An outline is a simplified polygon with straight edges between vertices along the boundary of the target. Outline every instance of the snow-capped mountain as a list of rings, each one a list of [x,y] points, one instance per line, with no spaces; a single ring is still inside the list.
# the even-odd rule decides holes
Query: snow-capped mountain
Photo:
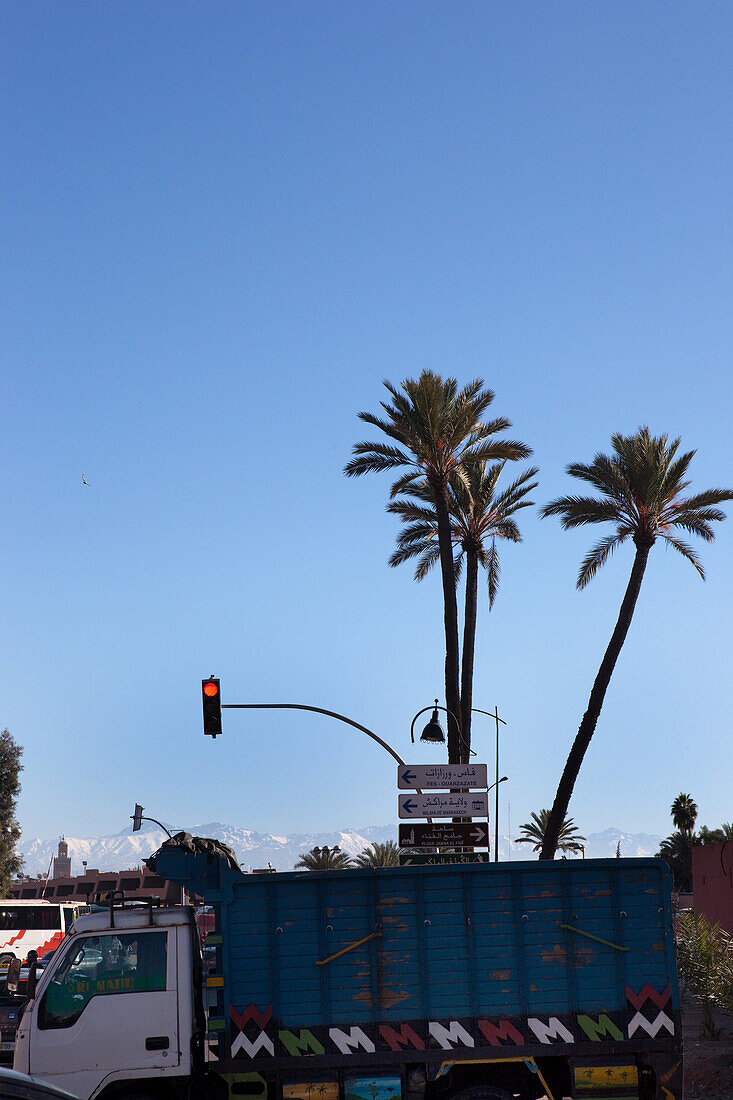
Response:
[[[181,826],[169,824],[171,832],[185,831],[195,835],[218,839],[233,848],[243,871],[270,866],[280,871],[292,870],[300,855],[315,846],[338,847],[349,855],[357,855],[370,843],[397,840],[397,825],[382,825],[328,832],[279,835],[258,832],[220,823]],[[72,860],[72,875],[84,874],[84,864],[100,871],[117,871],[135,867],[160,846],[166,835],[162,829],[148,822],[136,834],[125,830],[117,834],[88,838],[64,837]],[[589,835],[585,843],[585,857],[614,857],[619,844],[622,857],[656,855],[662,838],[651,834],[631,834],[609,828],[602,832]],[[24,837],[20,846],[26,874],[45,876],[48,872],[60,838],[36,839]],[[498,851],[502,860],[535,858],[531,847],[501,836]]]

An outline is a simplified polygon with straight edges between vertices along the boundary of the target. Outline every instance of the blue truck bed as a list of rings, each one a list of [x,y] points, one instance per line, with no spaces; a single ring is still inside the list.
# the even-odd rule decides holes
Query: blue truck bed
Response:
[[[155,872],[202,896],[216,913],[217,972],[208,979],[218,998],[208,1024],[223,1066],[281,1072],[311,1066],[385,1067],[420,1061],[436,1069],[452,1062],[517,1057],[534,1060],[562,1055],[580,1066],[584,1060],[636,1061],[640,1052],[680,1056],[681,1040],[669,874],[659,859],[620,859],[435,866],[261,875],[243,873],[218,856],[164,845],[150,862]]]

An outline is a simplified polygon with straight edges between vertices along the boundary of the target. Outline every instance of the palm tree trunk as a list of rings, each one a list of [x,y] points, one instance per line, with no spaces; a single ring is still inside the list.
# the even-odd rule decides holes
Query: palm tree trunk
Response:
[[[444,606],[445,648],[445,694],[448,713],[448,763],[461,763],[460,700],[459,650],[457,604],[450,521],[446,485],[433,485],[438,533]]]
[[[478,561],[475,551],[466,550],[466,582],[462,656],[461,663],[461,732],[462,738],[460,763],[470,763],[472,690],[477,613]]]
[[[649,553],[654,540],[648,540],[638,542],[631,574],[623,600],[617,622],[591,691],[588,706],[569,754],[562,774],[548,822],[539,859],[554,859],[559,837],[582,762],[596,727],[608,685],[631,622],[639,593]]]

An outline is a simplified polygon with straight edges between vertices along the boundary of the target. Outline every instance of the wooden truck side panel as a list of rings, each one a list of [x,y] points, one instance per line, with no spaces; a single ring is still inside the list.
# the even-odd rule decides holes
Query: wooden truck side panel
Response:
[[[218,1002],[208,1024],[225,1070],[296,1072],[301,1065],[368,1067],[495,1058],[599,1057],[634,1058],[636,1052],[678,1055],[681,1043],[668,871],[657,859],[565,861],[259,875],[246,875],[203,854],[164,848],[155,857],[157,871],[202,895],[216,910],[218,949]]]

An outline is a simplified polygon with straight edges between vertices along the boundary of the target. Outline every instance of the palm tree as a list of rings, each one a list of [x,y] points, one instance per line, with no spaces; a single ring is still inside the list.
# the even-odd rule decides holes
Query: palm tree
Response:
[[[680,893],[692,893],[692,847],[699,843],[699,839],[694,833],[677,830],[661,842],[660,849],[658,854],[669,866],[672,876],[674,890]]]
[[[517,838],[517,843],[529,843],[533,845],[533,851],[539,851],[543,845],[550,816],[550,810],[542,809],[539,814],[531,813],[531,821],[520,826],[523,835]],[[587,838],[579,834],[572,818],[565,818],[559,836],[557,846],[561,851],[577,853],[584,850],[583,843]]]
[[[521,542],[521,535],[512,514],[532,504],[526,495],[538,485],[530,480],[538,474],[537,467],[531,467],[511,484],[503,493],[496,495],[497,484],[505,462],[487,467],[485,460],[468,466],[464,477],[449,482],[448,495],[452,541],[457,550],[454,560],[454,575],[458,582],[465,557],[466,578],[460,698],[463,762],[468,762],[471,734],[472,689],[478,598],[478,565],[486,569],[490,610],[498,592],[500,568],[497,540]],[[398,548],[390,559],[390,566],[396,566],[417,557],[415,579],[421,581],[439,559],[436,515],[428,485],[422,480],[406,496],[411,499],[395,500],[388,505],[388,510],[400,516],[405,524],[397,539]]]
[[[399,866],[399,860],[400,848],[391,840],[384,843],[376,842],[365,847],[362,852],[354,858],[354,865],[360,868],[392,867]]]
[[[344,869],[351,868],[353,865],[350,857],[338,848],[314,847],[308,852],[301,855],[294,868],[303,868],[310,871]]]
[[[495,398],[478,378],[459,390],[457,381],[425,370],[418,379],[403,380],[401,391],[384,381],[392,402],[382,402],[383,418],[367,412],[359,413],[361,419],[382,431],[395,445],[378,442],[360,442],[352,448],[355,456],[345,467],[346,476],[358,476],[368,472],[407,469],[391,486],[391,500],[409,490],[424,478],[429,486],[436,517],[444,605],[446,706],[448,710],[448,762],[461,762],[459,653],[456,585],[453,565],[448,497],[448,486],[451,479],[463,479],[469,466],[479,461],[524,458],[531,452],[525,445],[515,441],[491,439],[496,433],[505,431],[511,424],[505,417],[483,422],[481,418]]]
[[[644,425],[633,436],[612,435],[613,456],[598,453],[591,464],[574,463],[567,467],[568,474],[592,485],[602,497],[565,496],[543,507],[542,516],[560,515],[564,530],[597,523],[612,523],[616,530],[596,544],[585,557],[578,574],[577,587],[582,590],[618,546],[630,539],[634,543],[635,553],[630,578],[623,598],[618,619],[591,691],[589,702],[567,760],[555,798],[540,858],[553,859],[561,827],[583,759],[594,732],[608,685],[632,619],[651,548],[659,537],[684,556],[704,580],[704,571],[693,549],[679,538],[678,529],[711,541],[715,538],[711,523],[725,520],[726,516],[716,505],[733,498],[733,492],[726,489],[710,489],[686,498],[681,495],[689,484],[685,478],[694,450],[676,457],[680,440],[669,443],[667,436],[653,437]]]
[[[693,832],[698,812],[698,808],[690,794],[680,793],[674,800],[670,808],[672,818],[675,828],[682,831],[690,834]]]

